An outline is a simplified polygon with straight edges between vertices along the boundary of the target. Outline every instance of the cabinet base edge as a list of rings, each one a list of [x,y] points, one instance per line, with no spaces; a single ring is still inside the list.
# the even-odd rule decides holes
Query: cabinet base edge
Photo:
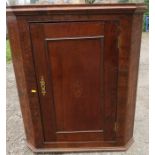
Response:
[[[128,150],[128,149],[132,144],[134,142],[133,137],[132,140],[131,138],[125,146],[106,147],[93,147],[77,148],[36,148],[30,144],[28,142],[27,145],[32,151],[36,153],[51,152],[87,152],[94,151],[92,152],[99,151],[124,151]]]

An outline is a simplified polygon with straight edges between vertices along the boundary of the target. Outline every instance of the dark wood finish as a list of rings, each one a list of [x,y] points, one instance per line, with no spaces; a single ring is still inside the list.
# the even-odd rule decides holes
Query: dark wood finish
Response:
[[[134,119],[137,81],[140,46],[143,13],[146,9],[143,4],[108,4],[104,5],[42,5],[20,6],[7,7],[7,20],[10,40],[12,49],[13,61],[21,106],[28,146],[36,152],[49,151],[55,152],[101,150],[124,150],[128,148],[132,142]]]

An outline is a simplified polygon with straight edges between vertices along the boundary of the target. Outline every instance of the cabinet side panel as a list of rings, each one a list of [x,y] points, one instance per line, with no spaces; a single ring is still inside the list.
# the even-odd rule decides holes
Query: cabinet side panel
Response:
[[[126,117],[127,110],[128,88],[128,84],[129,66],[129,61],[130,47],[131,41],[130,43],[131,37],[131,31],[132,19],[132,15],[125,15],[125,16],[121,18],[120,25],[120,29],[118,42],[119,54],[119,62],[118,87],[118,92],[117,90],[118,96],[117,112],[116,131],[117,141],[124,145],[125,141],[124,138],[125,140]]]
[[[128,90],[128,95],[127,108],[127,112],[126,117],[127,115],[126,124],[126,141],[128,141],[132,138],[133,134],[134,118],[135,113],[136,95],[137,88],[138,70],[139,66],[140,50],[141,39],[142,29],[142,21],[143,17],[142,14],[137,14],[133,16],[132,29],[131,47],[130,52],[130,60],[129,73]]]
[[[29,106],[31,114],[31,117],[33,125],[34,135],[35,147],[41,147],[44,140],[43,139],[42,122],[41,123],[40,109],[39,98],[38,89],[36,76],[36,72],[34,68],[34,61],[32,51],[31,35],[29,29],[29,24],[27,20],[26,20],[24,16],[23,18],[19,19],[18,20],[19,31],[21,48],[22,48],[23,66],[24,71],[25,75],[25,81],[27,88],[27,92],[29,99]],[[36,89],[36,93],[32,93],[33,88],[35,91]]]
[[[27,88],[25,81],[25,75],[23,67],[23,63],[22,52],[20,42],[18,27],[17,20],[15,16],[8,16],[7,19],[7,25],[9,33],[9,38],[11,46],[12,52],[12,56],[14,69],[16,80],[18,91],[18,93],[20,101],[20,105],[22,113],[24,124],[26,135],[28,143],[34,144],[34,138],[33,140],[34,134],[32,122],[30,110],[29,105],[29,101],[27,93]]]

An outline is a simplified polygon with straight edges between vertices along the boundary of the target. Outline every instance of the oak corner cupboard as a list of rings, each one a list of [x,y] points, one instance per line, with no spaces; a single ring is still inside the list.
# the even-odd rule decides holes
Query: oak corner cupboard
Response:
[[[60,152],[91,151],[102,151],[109,150],[122,151],[127,149],[133,143],[133,132],[137,82],[141,37],[143,14],[146,8],[144,4],[133,4],[101,4],[87,5],[83,4],[79,5],[46,5],[12,6],[7,7],[7,22],[12,51],[13,62],[16,78],[20,103],[28,146],[35,152]]]

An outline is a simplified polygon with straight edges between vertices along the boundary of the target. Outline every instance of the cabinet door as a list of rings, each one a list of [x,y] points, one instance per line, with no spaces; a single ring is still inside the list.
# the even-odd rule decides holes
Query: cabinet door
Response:
[[[30,26],[31,37],[35,68],[36,72],[36,78],[38,86],[38,94],[40,102],[40,108],[42,120],[44,139],[47,142],[58,142],[81,141],[98,141],[115,140],[115,131],[114,129],[116,117],[117,95],[117,82],[118,60],[117,37],[117,22],[62,22],[60,23],[31,23]]]

